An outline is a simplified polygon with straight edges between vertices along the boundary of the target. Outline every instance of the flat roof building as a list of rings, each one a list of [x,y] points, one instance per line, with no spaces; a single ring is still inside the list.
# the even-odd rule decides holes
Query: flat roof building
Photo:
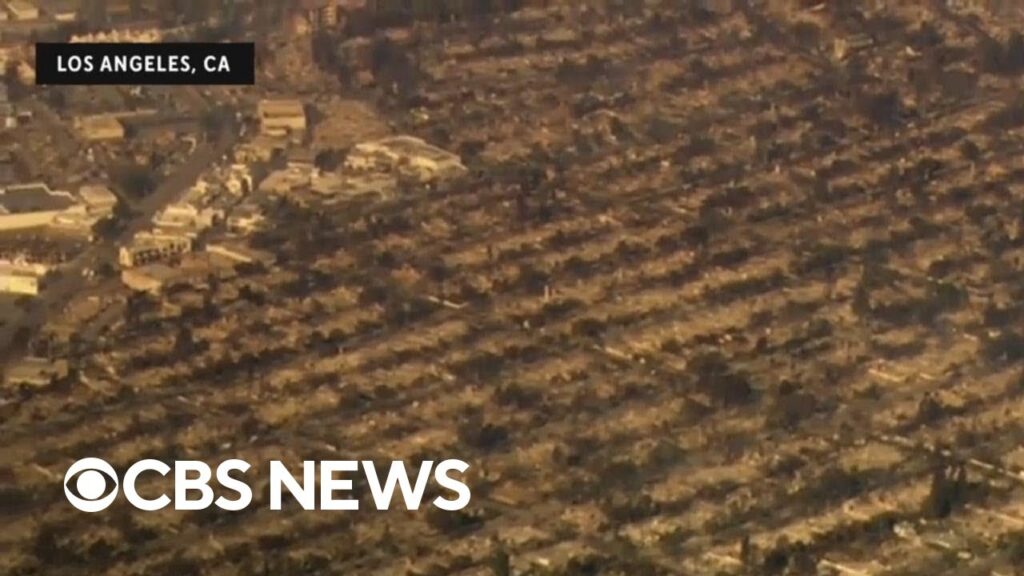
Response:
[[[340,175],[335,174],[319,175],[312,179],[310,189],[318,195],[340,199],[386,200],[394,197],[398,189],[398,182],[395,175],[387,173],[367,172],[368,173]]]
[[[394,136],[378,140],[357,144],[346,157],[345,166],[355,171],[376,170],[393,171],[409,175],[424,180],[454,176],[464,173],[466,169],[457,155],[427,143],[421,139],[409,136]]]
[[[75,122],[76,127],[80,135],[86,140],[92,142],[122,140],[125,136],[124,126],[119,119],[111,115],[94,115],[77,118]]]
[[[23,295],[34,296],[38,295],[40,288],[40,277],[32,272],[21,267],[4,265],[0,265],[0,292]]]
[[[301,101],[288,99],[269,99],[258,102],[257,113],[261,130],[264,134],[277,135],[286,135],[290,133],[306,131],[307,121],[304,107]]]
[[[167,259],[190,252],[192,248],[192,242],[190,238],[184,235],[162,234],[147,232],[141,232],[133,238],[129,244],[119,249],[119,264],[125,268],[130,268]]]
[[[92,184],[81,186],[78,193],[80,197],[90,212],[99,213],[111,213],[116,206],[118,201],[117,196],[105,185]]]
[[[198,208],[194,205],[186,202],[178,202],[169,205],[154,215],[152,221],[159,229],[168,229],[176,234],[196,235],[198,232],[210,227],[216,222],[223,219],[224,215],[223,211],[216,208]]]
[[[20,185],[10,186],[0,190],[0,204],[3,212],[13,214],[66,209],[76,204],[72,195],[67,192],[51,190],[45,183],[30,183]]]
[[[51,223],[63,212],[75,209],[79,205],[69,192],[52,190],[44,183],[32,183],[7,187],[0,190],[0,230],[13,230],[45,226]]]
[[[210,254],[222,257],[234,263],[260,263],[268,266],[274,263],[274,256],[272,253],[252,248],[246,245],[243,245],[236,242],[226,241],[213,244],[206,245],[206,251]]]
[[[169,284],[181,275],[174,268],[158,263],[153,263],[135,268],[129,268],[122,270],[121,275],[122,282],[129,288],[136,291],[158,294]]]

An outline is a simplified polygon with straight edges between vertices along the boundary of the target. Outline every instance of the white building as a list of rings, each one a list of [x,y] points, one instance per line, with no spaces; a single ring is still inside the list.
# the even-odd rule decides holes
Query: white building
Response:
[[[346,158],[345,167],[355,171],[393,171],[415,177],[422,180],[429,180],[446,177],[454,177],[467,171],[458,156],[412,136],[395,136],[374,141],[356,144]]]
[[[167,206],[153,217],[152,223],[159,228],[193,236],[199,231],[213,226],[216,221],[223,219],[223,211],[213,208],[205,208],[201,209],[190,203],[178,202]]]
[[[94,184],[92,185],[83,185],[79,190],[78,194],[90,213],[107,214],[112,213],[118,202],[118,198],[107,186]]]
[[[14,269],[6,269],[0,266],[0,292],[24,295],[34,296],[38,295],[40,288],[40,280],[37,276]]]
[[[258,105],[257,113],[261,130],[265,134],[280,136],[288,135],[290,133],[306,131],[307,121],[303,104],[299,100],[269,99],[261,101]]]
[[[33,296],[38,295],[42,278],[47,274],[49,268],[46,264],[28,262],[23,260],[1,260],[0,265],[0,292],[3,292]]]
[[[119,249],[119,262],[122,267],[129,268],[149,263],[167,259],[190,252],[192,248],[192,239],[183,235],[154,233],[150,232],[141,232],[133,238],[129,244]]]

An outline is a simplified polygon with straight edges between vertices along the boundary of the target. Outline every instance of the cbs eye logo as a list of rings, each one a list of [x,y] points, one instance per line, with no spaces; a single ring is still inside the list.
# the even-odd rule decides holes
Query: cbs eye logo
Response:
[[[69,502],[77,509],[86,512],[96,512],[106,509],[117,496],[119,485],[116,472],[110,464],[100,458],[85,458],[75,462],[66,472],[64,480],[64,491]]]

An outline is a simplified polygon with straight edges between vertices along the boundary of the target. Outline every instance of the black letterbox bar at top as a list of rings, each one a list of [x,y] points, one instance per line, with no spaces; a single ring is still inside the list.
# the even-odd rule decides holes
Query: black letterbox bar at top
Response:
[[[255,51],[253,43],[36,43],[36,84],[41,85],[253,85],[255,80]]]

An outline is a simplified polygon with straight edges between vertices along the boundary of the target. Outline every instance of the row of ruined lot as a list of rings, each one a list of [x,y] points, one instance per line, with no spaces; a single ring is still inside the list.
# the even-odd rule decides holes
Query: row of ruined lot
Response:
[[[852,101],[833,97],[827,83],[839,66],[780,44],[734,48],[771,55],[779,70],[736,68],[691,99],[640,86],[637,101],[658,101],[674,135],[652,134],[644,106],[615,112],[622,128],[580,144],[579,134],[602,115],[582,115],[575,133],[556,121],[574,112],[526,100],[520,86],[570,102],[579,90],[542,74],[477,64],[470,79],[482,92],[519,100],[492,104],[494,133],[517,143],[532,126],[516,125],[514,113],[546,124],[550,147],[519,163],[480,158],[481,175],[361,211],[338,213],[283,204],[274,230],[256,241],[280,254],[271,268],[241,267],[236,277],[178,290],[139,306],[101,340],[79,351],[90,385],[33,392],[9,409],[1,425],[3,476],[12,480],[0,571],[55,574],[253,574],[268,562],[277,573],[488,573],[498,545],[521,567],[546,560],[554,573],[577,573],[587,561],[625,573],[779,572],[811,565],[858,574],[989,574],[1011,564],[1024,514],[1018,483],[1022,341],[1018,332],[1020,140],[1002,127],[1017,114],[1010,83],[991,79],[969,100],[933,103],[898,131],[877,127]],[[455,457],[470,461],[474,502],[465,515],[269,512],[259,489],[255,506],[236,514],[135,513],[122,509],[84,520],[63,503],[58,476],[69,462],[87,453],[120,465],[145,457],[266,460]],[[456,80],[440,75],[427,87],[441,102],[431,116],[459,139]],[[844,137],[821,141],[815,128],[839,124]],[[771,154],[747,138],[770,128]],[[671,66],[636,53],[638,70]],[[727,60],[729,39],[711,32]]]

